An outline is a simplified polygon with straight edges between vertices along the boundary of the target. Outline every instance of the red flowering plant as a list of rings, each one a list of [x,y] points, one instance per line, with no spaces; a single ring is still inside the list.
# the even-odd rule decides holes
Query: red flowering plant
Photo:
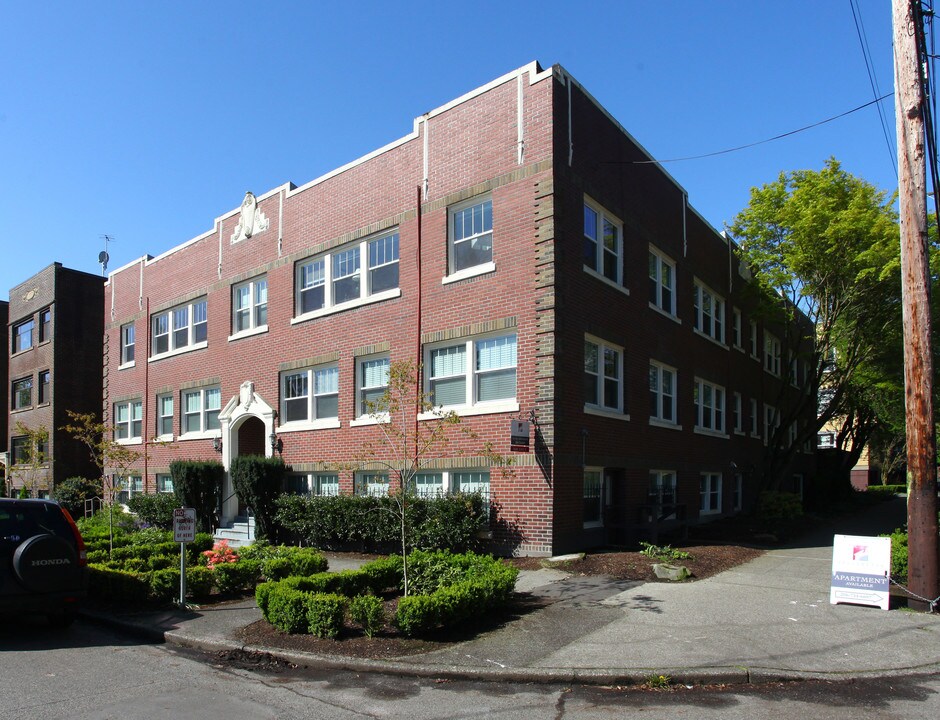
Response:
[[[234,563],[238,561],[239,557],[233,548],[229,547],[227,540],[220,540],[214,544],[213,549],[205,551],[201,554],[207,558],[207,564],[210,568],[225,563]]]

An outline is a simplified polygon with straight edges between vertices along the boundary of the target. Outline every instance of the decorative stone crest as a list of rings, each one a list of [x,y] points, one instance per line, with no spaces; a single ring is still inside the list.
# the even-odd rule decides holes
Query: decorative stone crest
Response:
[[[250,381],[246,381],[240,385],[239,402],[240,406],[246,411],[251,405],[255,398],[254,387],[254,383]]]
[[[255,196],[249,190],[246,194],[241,206],[241,212],[239,220],[231,237],[231,243],[233,244],[249,238],[254,234],[268,229],[269,225],[269,221],[259,207]]]

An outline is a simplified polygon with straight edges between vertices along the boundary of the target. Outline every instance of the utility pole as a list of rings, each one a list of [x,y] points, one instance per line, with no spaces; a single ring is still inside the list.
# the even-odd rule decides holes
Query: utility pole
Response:
[[[908,601],[912,608],[929,612],[934,609],[933,602],[938,596],[938,563],[937,474],[932,395],[933,364],[932,359],[926,200],[925,144],[925,100],[921,52],[918,43],[922,20],[919,0],[892,0],[898,162],[903,319],[904,365],[908,482],[908,588],[921,599]]]

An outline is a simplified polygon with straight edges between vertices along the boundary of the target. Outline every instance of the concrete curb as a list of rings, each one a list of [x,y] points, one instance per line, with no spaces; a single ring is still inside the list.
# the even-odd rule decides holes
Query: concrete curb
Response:
[[[391,661],[323,655],[240,643],[220,638],[208,638],[177,630],[161,630],[100,613],[83,611],[82,616],[91,621],[143,639],[208,653],[215,653],[228,651],[266,654],[276,659],[302,667],[417,678],[543,684],[578,684],[602,686],[633,686],[645,684],[651,676],[669,676],[671,684],[693,686],[716,685],[746,685],[813,680],[847,680],[940,672],[940,662],[908,667],[835,672],[801,671],[769,667],[715,666],[659,668],[586,668],[492,667],[445,665],[418,665],[398,660]]]

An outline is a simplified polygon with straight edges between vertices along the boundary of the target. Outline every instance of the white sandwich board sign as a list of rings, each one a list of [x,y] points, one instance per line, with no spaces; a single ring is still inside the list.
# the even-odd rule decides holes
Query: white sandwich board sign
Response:
[[[842,535],[835,535],[833,544],[832,573],[830,596],[830,604],[847,603],[876,606],[885,610],[889,610],[889,577],[891,558],[891,538]]]

